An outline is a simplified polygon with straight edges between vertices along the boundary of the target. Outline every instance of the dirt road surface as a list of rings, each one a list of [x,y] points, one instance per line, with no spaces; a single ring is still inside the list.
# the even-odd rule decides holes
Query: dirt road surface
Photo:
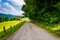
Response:
[[[15,34],[10,36],[11,37],[6,40],[59,40],[59,39],[53,36],[46,31],[38,27],[32,23],[28,22],[26,22]]]

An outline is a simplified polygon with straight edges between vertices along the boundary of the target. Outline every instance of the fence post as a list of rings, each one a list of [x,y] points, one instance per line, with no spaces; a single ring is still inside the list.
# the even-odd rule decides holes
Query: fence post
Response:
[[[10,29],[12,29],[12,26],[10,24]]]
[[[3,28],[4,33],[6,33],[6,30],[4,25]]]

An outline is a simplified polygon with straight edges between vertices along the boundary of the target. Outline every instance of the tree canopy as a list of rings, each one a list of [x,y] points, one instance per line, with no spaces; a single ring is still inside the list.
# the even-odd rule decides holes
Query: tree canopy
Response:
[[[27,16],[31,19],[39,21],[47,22],[52,23],[59,22],[60,20],[60,7],[59,3],[60,5],[60,0],[25,0],[25,3],[27,4],[23,5],[22,9],[25,13],[25,16]]]

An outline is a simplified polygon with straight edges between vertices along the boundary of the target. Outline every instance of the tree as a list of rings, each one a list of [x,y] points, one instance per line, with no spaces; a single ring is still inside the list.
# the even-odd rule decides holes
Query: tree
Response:
[[[25,0],[26,5],[23,5],[22,10],[25,11],[25,15],[29,17],[31,19],[39,21],[41,20],[42,21],[51,23],[49,22],[53,23],[56,22],[60,20],[60,17],[59,14],[60,16],[59,12],[60,14],[59,10],[60,6],[59,8],[56,6],[57,4],[60,0]]]

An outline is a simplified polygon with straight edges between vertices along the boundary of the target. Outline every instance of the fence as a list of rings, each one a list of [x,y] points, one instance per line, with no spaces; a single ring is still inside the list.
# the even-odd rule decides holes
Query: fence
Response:
[[[7,27],[3,26],[3,32],[6,33],[6,28]],[[12,26],[10,24],[10,29],[12,29]]]

